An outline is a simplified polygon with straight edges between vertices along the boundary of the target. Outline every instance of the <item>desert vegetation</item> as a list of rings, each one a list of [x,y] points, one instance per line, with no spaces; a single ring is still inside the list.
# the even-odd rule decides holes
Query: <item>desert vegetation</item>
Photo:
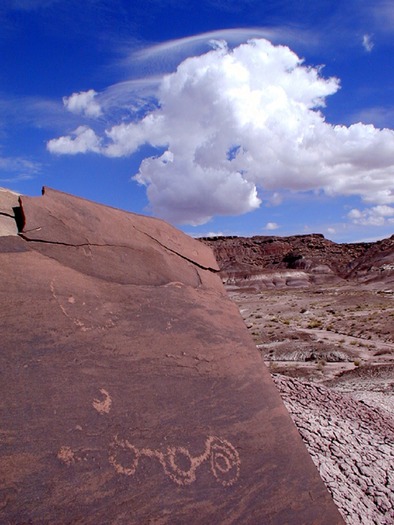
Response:
[[[264,360],[270,367],[275,366],[276,371],[291,376],[323,383],[340,377],[356,367],[366,371],[371,367],[394,365],[394,294],[382,293],[368,287],[332,286],[334,287],[269,290],[258,290],[229,288],[229,294],[237,304],[248,328]]]

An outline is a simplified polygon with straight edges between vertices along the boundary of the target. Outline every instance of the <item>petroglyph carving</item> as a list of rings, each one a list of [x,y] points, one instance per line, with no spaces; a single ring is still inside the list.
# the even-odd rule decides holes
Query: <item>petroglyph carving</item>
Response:
[[[59,298],[56,292],[55,285],[55,281],[53,278],[50,283],[50,289],[53,297],[56,301],[60,309],[64,316],[68,318],[76,326],[83,331],[87,331],[88,329],[82,321],[70,315],[66,306],[74,305],[76,301],[73,296],[69,296],[67,300]]]
[[[169,446],[164,452],[147,448],[137,448],[126,439],[119,439],[116,435],[109,448],[109,461],[117,473],[132,477],[137,470],[139,462],[142,457],[155,458],[159,461],[166,475],[175,483],[182,486],[188,485],[196,481],[196,469],[206,461],[210,461],[211,470],[217,482],[226,487],[232,485],[237,481],[240,471],[240,458],[238,452],[229,441],[215,436],[209,436],[205,442],[205,449],[201,455],[193,457],[185,447],[175,447]]]
[[[228,440],[215,436],[206,437],[203,453],[194,457],[187,448],[180,446],[168,446],[163,450],[157,450],[149,448],[138,448],[126,439],[121,439],[116,434],[109,446],[108,459],[116,473],[127,476],[135,475],[141,458],[150,458],[158,460],[168,478],[175,483],[181,486],[187,486],[196,481],[196,471],[204,462],[209,462],[211,472],[218,483],[225,487],[233,485],[239,479],[241,461],[238,452]],[[57,456],[60,461],[68,466],[80,461],[87,461],[86,457],[82,458],[80,454],[67,446],[62,446],[58,452]],[[106,389],[100,388],[103,399],[93,399],[92,406],[99,414],[104,415],[110,412],[112,405],[112,398]],[[81,431],[82,427],[78,425],[74,428]]]
[[[70,447],[64,446],[59,449],[57,456],[58,459],[68,466],[74,463],[77,459],[74,453]]]
[[[96,306],[92,314],[92,301],[87,301],[83,300],[83,294],[79,299],[72,295],[64,296],[60,293],[58,293],[55,284],[55,279],[52,279],[50,283],[50,288],[53,299],[55,300],[63,315],[80,330],[84,332],[90,331],[95,329],[106,330],[114,327],[115,323],[112,317],[113,313],[104,306],[99,310]],[[82,313],[82,319],[76,316],[77,312]]]
[[[94,399],[92,404],[95,410],[102,415],[104,414],[108,414],[110,412],[112,404],[112,400],[108,392],[103,388],[101,388],[99,393],[103,394],[104,398],[103,400],[95,399]]]

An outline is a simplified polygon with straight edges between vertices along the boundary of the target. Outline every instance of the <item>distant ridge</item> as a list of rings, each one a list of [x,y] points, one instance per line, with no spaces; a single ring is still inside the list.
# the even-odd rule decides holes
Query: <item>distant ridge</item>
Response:
[[[212,248],[220,268],[223,280],[229,284],[250,285],[257,287],[297,287],[349,280],[359,280],[365,282],[388,284],[394,282],[394,236],[377,242],[338,244],[325,238],[322,234],[308,234],[283,237],[276,236],[230,237],[212,237],[199,239]]]

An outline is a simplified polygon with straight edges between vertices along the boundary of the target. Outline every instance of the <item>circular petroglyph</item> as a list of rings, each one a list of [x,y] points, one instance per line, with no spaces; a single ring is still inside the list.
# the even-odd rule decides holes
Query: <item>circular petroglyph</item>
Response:
[[[182,485],[187,485],[195,481],[196,477],[195,472],[198,465],[198,458],[193,458],[185,447],[168,447],[165,457],[166,461],[164,467],[167,474],[175,483]]]
[[[196,470],[205,462],[210,461],[211,470],[217,482],[225,487],[233,485],[239,477],[241,461],[238,452],[229,441],[210,435],[205,442],[205,448],[202,454],[197,456],[192,456],[189,450],[184,447],[169,447],[164,451],[147,448],[138,448],[125,439],[119,439],[116,435],[109,449],[109,461],[117,473],[133,477],[137,469],[141,457],[155,458],[159,461],[166,475],[175,483],[182,486],[186,486],[196,481]]]
[[[229,441],[216,437],[210,437],[210,452],[211,470],[217,481],[224,486],[231,486],[238,479],[240,470],[240,458],[238,452]]]
[[[139,459],[141,455],[140,451],[127,440],[122,440],[115,436],[114,441],[110,444],[109,451],[109,461],[117,473],[129,476],[134,475],[138,466]]]

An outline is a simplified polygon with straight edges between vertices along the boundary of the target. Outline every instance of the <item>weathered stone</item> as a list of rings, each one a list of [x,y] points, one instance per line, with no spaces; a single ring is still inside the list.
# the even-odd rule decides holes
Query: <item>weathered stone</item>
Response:
[[[94,204],[47,188],[41,198],[20,197],[24,221],[19,237],[0,237],[0,306],[1,312],[0,401],[0,523],[83,524],[202,523],[338,524],[343,522],[290,418],[234,304],[225,295],[211,250],[165,223]]]
[[[15,215],[14,208],[19,206],[19,194],[3,188],[0,188],[0,237],[9,236],[14,236],[18,234],[17,224],[15,219]]]

